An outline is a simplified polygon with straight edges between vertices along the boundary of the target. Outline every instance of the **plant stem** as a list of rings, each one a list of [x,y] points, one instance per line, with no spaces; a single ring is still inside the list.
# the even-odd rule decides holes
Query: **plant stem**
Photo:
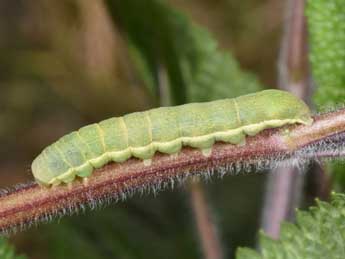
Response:
[[[306,22],[306,18],[304,14],[304,10],[305,0],[289,0],[287,3],[287,12],[283,34],[279,59],[278,84],[280,88],[290,91],[299,97],[308,102],[310,93],[310,81],[308,57],[307,35]]]
[[[199,181],[192,181],[190,184],[190,193],[191,203],[196,221],[196,223],[205,258],[210,259],[219,259],[223,258],[222,248],[217,231],[215,222],[214,222],[210,208],[208,204],[202,183],[198,180]]]
[[[304,13],[304,0],[288,0],[287,11],[279,60],[279,75],[278,79],[279,87],[289,91],[308,102],[310,87],[307,45],[306,20]],[[294,210],[300,202],[304,179],[304,175],[299,168],[295,167],[276,168],[268,177],[267,188],[264,205],[262,220],[262,227],[265,232],[273,238],[278,238],[280,231],[280,225],[283,220],[291,220],[294,216]]]
[[[252,171],[253,167],[257,169],[273,168],[282,162],[289,164],[298,162],[302,165],[310,159],[325,157],[334,157],[345,156],[345,108],[334,112],[316,116],[312,126],[292,125],[275,129],[268,129],[252,137],[247,137],[245,145],[240,146],[223,143],[214,144],[211,155],[205,157],[200,150],[187,147],[183,148],[181,152],[175,156],[157,153],[153,158],[151,166],[145,166],[141,160],[132,158],[123,163],[111,163],[93,172],[92,176],[85,180],[75,180],[69,185],[61,185],[53,187],[44,187],[33,183],[22,185],[10,191],[3,191],[0,197],[0,231],[5,234],[18,228],[22,229],[42,221],[46,221],[83,210],[87,207],[93,208],[111,201],[124,199],[138,191],[151,190],[156,192],[177,182],[182,182],[192,175],[207,176],[216,172],[222,174],[226,172],[236,174],[246,169]]]
[[[193,216],[195,220],[197,230],[204,256],[208,259],[219,259],[223,258],[223,255],[221,243],[216,231],[216,225],[214,221],[213,222],[212,212],[206,197],[205,189],[201,181],[191,181],[188,189],[190,197],[190,201],[193,212]],[[169,89],[169,85],[167,73],[166,69],[164,65],[160,65],[158,71],[159,93],[161,106],[166,106],[171,105],[171,95]]]

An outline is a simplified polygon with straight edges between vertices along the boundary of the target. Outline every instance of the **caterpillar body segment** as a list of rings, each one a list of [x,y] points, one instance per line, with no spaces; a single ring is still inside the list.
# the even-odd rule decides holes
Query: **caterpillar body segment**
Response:
[[[91,124],[64,136],[54,143],[46,148],[42,152],[32,163],[32,171],[36,180],[43,185],[56,185],[73,181],[76,176],[87,177],[91,175],[93,170],[103,166],[110,161],[123,162],[133,156],[144,160],[146,165],[157,151],[169,154],[177,154],[184,145],[200,149],[207,155],[215,141],[221,141],[233,144],[244,144],[246,134],[252,136],[267,128],[272,128],[294,123],[311,124],[312,120],[309,109],[303,102],[288,92],[276,90],[266,90],[257,93],[246,95],[231,99],[226,99],[203,103],[193,103],[172,107],[163,107],[141,112],[136,112],[120,117],[110,118],[99,123]]]

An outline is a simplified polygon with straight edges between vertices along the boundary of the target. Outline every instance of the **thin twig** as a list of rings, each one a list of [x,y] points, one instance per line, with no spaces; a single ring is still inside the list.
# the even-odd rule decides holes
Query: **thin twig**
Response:
[[[206,200],[206,196],[203,184],[199,181],[192,181],[190,185],[190,193],[191,203],[193,210],[196,222],[197,227],[199,234],[205,258],[210,259],[219,259],[223,258],[223,254],[221,244],[214,220],[208,201]]]
[[[304,15],[304,0],[288,0],[287,13],[283,35],[279,61],[279,75],[278,79],[279,87],[292,92],[309,103],[309,92],[310,92],[307,44],[306,40],[307,36],[306,29],[306,19]],[[280,225],[283,220],[291,220],[294,216],[294,209],[299,205],[304,179],[304,174],[300,173],[300,169],[295,167],[276,168],[273,173],[268,176],[267,188],[262,216],[262,227],[265,233],[274,238],[278,238],[280,231]]]
[[[182,182],[190,176],[195,175],[207,176],[215,172],[222,174],[228,173],[237,174],[245,170],[250,172],[254,169],[272,168],[281,163],[298,163],[302,164],[313,158],[318,158],[324,155],[328,157],[337,157],[344,154],[345,146],[345,109],[314,117],[314,123],[310,126],[294,125],[276,129],[265,130],[253,137],[247,137],[246,144],[242,146],[220,143],[214,145],[210,156],[204,156],[200,150],[186,147],[176,156],[165,155],[159,153],[154,156],[150,166],[145,166],[141,160],[131,159],[123,163],[111,163],[100,169],[94,171],[93,175],[87,180],[76,180],[70,185],[62,185],[50,188],[40,186],[34,183],[23,185],[8,191],[4,191],[0,196],[0,231],[5,234],[17,229],[26,228],[33,224],[74,213],[89,207],[93,208],[115,200],[124,199],[138,191],[148,190],[157,191],[173,185],[177,181]]]
[[[210,208],[205,189],[201,181],[191,181],[188,189],[190,197],[190,201],[193,212],[193,215],[198,233],[198,235],[203,252],[206,259],[223,259],[223,253],[221,244],[220,239],[216,230],[216,225],[213,219],[212,214],[211,208]],[[169,89],[169,85],[167,73],[166,69],[164,65],[160,65],[158,71],[159,93],[161,106],[167,106],[172,105],[171,101],[171,95]]]
[[[308,57],[307,34],[306,23],[306,18],[304,14],[304,10],[305,0],[289,0],[287,7],[287,16],[285,21],[278,66],[278,84],[280,88],[293,92],[297,96],[309,102],[310,90],[309,83],[310,79]]]

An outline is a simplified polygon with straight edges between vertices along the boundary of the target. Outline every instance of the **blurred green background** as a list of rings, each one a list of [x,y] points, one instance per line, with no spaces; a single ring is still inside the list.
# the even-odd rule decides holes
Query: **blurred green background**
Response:
[[[277,61],[284,15],[284,1],[232,0],[109,1],[73,0],[47,1],[1,0],[0,8],[0,187],[6,187],[32,180],[30,165],[34,157],[46,146],[61,136],[86,124],[126,113],[158,106],[168,99],[170,103],[177,104],[185,102],[228,97],[258,89],[262,86],[276,87]],[[198,258],[202,256],[188,195],[186,188],[162,191],[156,198],[152,194],[142,197],[138,196],[100,210],[91,211],[34,228],[11,237],[18,250],[33,258]],[[205,185],[227,258],[231,258],[237,246],[253,246],[259,225],[266,174],[252,174],[244,176],[226,176],[222,180],[215,178]],[[168,77],[168,97],[161,93],[162,78]]]

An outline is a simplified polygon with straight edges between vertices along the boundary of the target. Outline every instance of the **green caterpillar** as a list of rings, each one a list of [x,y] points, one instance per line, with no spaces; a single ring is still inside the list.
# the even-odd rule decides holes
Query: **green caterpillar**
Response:
[[[145,164],[149,163],[156,151],[169,154],[177,154],[183,146],[188,146],[201,149],[207,155],[215,141],[221,141],[233,144],[244,143],[246,134],[252,136],[267,128],[279,127],[286,124],[302,123],[307,125],[311,124],[312,120],[309,109],[304,102],[287,92],[278,90],[266,90],[257,93],[246,95],[231,99],[226,99],[203,103],[193,103],[172,107],[163,107],[141,112],[136,112],[120,117],[111,118],[98,123],[89,125],[62,137],[56,142],[46,148],[42,152],[32,163],[32,172],[37,182],[44,185],[56,185],[73,181],[76,176],[87,177],[91,175],[94,168],[100,168],[110,161],[122,162],[132,157],[143,159]]]

